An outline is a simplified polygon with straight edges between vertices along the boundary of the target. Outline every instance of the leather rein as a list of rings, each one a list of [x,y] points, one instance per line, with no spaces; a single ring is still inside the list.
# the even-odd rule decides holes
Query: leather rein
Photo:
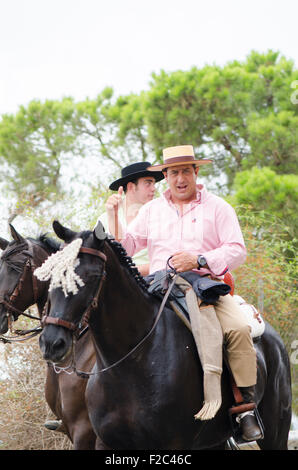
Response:
[[[71,331],[76,337],[85,332],[85,330],[82,331],[82,327],[88,327],[88,324],[91,311],[97,308],[99,296],[106,277],[105,266],[107,259],[106,255],[101,251],[85,247],[81,247],[79,252],[90,254],[100,257],[104,262],[103,270],[95,296],[85,311],[78,326],[74,323],[63,320],[59,318],[51,317],[46,313],[42,318],[42,325],[53,324],[57,326],[61,326]],[[106,371],[118,365],[131,355],[144,343],[154,330],[159,320],[172,289],[175,283],[177,274],[175,271],[174,275],[160,306],[158,313],[150,330],[137,345],[130,350],[127,354],[114,363],[96,372],[84,372],[76,369],[74,357],[72,357],[72,361],[70,365],[65,367],[60,367],[54,363],[49,363],[47,364],[52,365],[56,373],[64,372],[69,373],[75,372],[79,377],[87,379],[93,375],[97,375]],[[67,372],[67,369],[72,369],[72,372]],[[74,347],[72,350],[74,355]]]
[[[17,284],[13,291],[8,300],[7,300],[2,296],[0,296],[0,303],[6,307],[7,313],[9,330],[15,333],[20,336],[24,336],[28,334],[31,336],[21,339],[17,337],[7,337],[3,335],[0,335],[0,340],[5,343],[17,341],[23,341],[29,339],[33,337],[41,332],[41,328],[36,328],[28,330],[18,330],[12,331],[12,324],[15,319],[14,313],[18,316],[22,315],[28,318],[40,321],[40,318],[27,313],[15,307],[13,304],[17,298],[21,290],[26,277],[27,271],[31,272],[31,277],[33,290],[34,304],[36,304],[38,299],[38,290],[37,279],[34,275],[34,270],[37,268],[33,261],[33,250],[31,242],[27,240],[28,248],[28,254],[29,256],[25,264],[23,271]]]

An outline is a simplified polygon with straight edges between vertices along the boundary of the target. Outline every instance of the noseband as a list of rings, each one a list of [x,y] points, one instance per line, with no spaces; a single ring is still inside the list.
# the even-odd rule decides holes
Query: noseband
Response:
[[[100,281],[98,287],[94,296],[91,302],[85,311],[78,326],[75,323],[66,321],[62,319],[56,317],[52,317],[48,315],[49,311],[49,301],[45,304],[44,314],[41,321],[43,327],[44,325],[51,324],[61,326],[69,330],[78,336],[80,332],[82,327],[88,325],[90,315],[92,310],[96,309],[98,305],[98,301],[103,284],[106,277],[105,266],[107,259],[106,255],[101,251],[86,247],[81,247],[78,253],[84,253],[99,257],[104,261],[102,273],[100,277]]]

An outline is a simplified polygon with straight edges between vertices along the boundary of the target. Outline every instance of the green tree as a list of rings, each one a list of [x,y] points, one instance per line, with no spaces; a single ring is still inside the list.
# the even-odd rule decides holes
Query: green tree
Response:
[[[144,113],[142,104],[143,100],[143,92],[140,95],[132,94],[116,98],[112,88],[106,88],[94,99],[88,99],[76,104],[76,120],[75,131],[83,145],[82,152],[96,154],[99,158],[111,163],[116,167],[117,171],[125,165],[137,160],[146,160],[150,152],[150,148],[147,141],[147,132],[144,120]]]
[[[31,101],[27,107],[21,106],[16,115],[8,114],[3,115],[0,124],[0,156],[1,170],[0,177],[8,191],[15,196],[16,204],[11,212],[11,221],[17,214],[22,212],[28,203],[32,207],[36,207],[42,202],[48,199],[53,199],[65,192],[60,182],[62,165],[65,160],[75,152],[75,144],[76,138],[73,131],[72,121],[74,114],[74,101],[70,98],[65,98],[60,101],[47,100],[43,103],[37,100]]]
[[[236,172],[258,165],[271,167],[281,174],[292,173],[297,159],[297,118],[298,108],[291,100],[292,89],[291,85],[298,77],[298,71],[294,69],[293,62],[282,57],[278,52],[268,51],[265,55],[253,51],[244,62],[234,61],[222,67],[209,65],[199,69],[195,67],[188,71],[179,71],[168,73],[164,71],[152,75],[151,86],[144,101],[145,121],[148,127],[148,138],[155,151],[157,158],[161,159],[162,147],[184,143],[192,143],[195,147],[198,156],[212,156],[214,163],[212,171],[213,176],[225,174],[227,178],[227,187],[231,188]]]
[[[298,226],[296,217],[298,202],[298,176],[293,174],[285,175],[280,175],[276,173],[271,169],[267,167],[260,168],[254,167],[252,169],[237,173],[234,182],[234,187],[235,193],[229,199],[233,205],[248,205],[253,211],[266,211],[279,220],[281,224],[288,227],[290,237],[293,238],[297,232]]]

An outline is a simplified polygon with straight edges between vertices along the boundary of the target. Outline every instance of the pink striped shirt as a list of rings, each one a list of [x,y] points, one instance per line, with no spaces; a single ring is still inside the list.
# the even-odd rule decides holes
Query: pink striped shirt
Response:
[[[128,226],[124,237],[121,242],[128,254],[132,256],[141,249],[147,247],[150,261],[150,273],[166,268],[166,263],[169,257],[177,252],[186,251],[197,255],[201,254],[206,258],[210,271],[200,269],[200,274],[208,272],[218,277],[223,275],[226,271],[235,269],[245,261],[246,255],[246,250],[242,234],[236,214],[232,206],[221,198],[208,192],[200,183],[197,187],[197,198],[189,203],[183,206],[183,213],[179,214],[170,197],[170,189],[166,190],[161,197],[153,200],[142,206],[137,216]]]

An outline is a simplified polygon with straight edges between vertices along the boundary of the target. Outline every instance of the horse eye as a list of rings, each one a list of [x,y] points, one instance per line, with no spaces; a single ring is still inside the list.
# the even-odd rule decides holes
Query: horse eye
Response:
[[[97,279],[100,278],[101,274],[100,272],[94,272],[90,273],[86,273],[83,277],[84,278],[87,280],[93,279]]]

